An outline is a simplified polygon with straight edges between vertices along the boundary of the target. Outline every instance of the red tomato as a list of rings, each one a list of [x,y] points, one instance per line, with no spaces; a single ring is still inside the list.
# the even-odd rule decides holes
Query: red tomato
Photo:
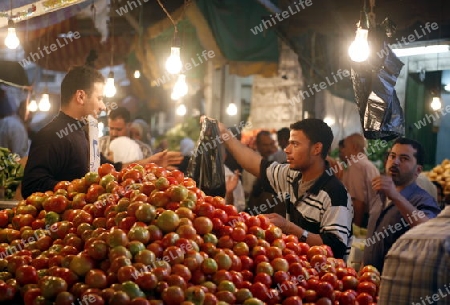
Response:
[[[110,173],[116,172],[115,171],[115,169],[113,165],[108,163],[104,163],[106,164],[102,164],[98,169],[98,173],[100,177],[102,177]]]
[[[19,285],[33,284],[37,284],[38,282],[38,277],[37,272],[35,267],[31,266],[23,265],[25,266],[21,266],[17,267],[15,274],[15,278],[17,281]]]
[[[366,293],[370,295],[374,298],[376,295],[377,290],[377,286],[374,283],[370,282],[360,282],[357,287],[357,290],[356,290],[359,294],[362,293]]]
[[[372,296],[369,294],[365,292],[361,293],[356,297],[356,302],[360,305],[369,305],[374,301]]]
[[[265,285],[269,288],[271,287],[272,283],[272,279],[270,275],[266,273],[258,273],[254,276],[253,281],[255,282],[259,282]]]

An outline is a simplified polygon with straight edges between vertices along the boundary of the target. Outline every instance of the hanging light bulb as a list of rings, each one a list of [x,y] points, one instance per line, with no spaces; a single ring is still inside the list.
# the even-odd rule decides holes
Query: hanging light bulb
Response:
[[[178,93],[173,90],[172,89],[171,98],[172,100],[176,100],[175,101],[180,99],[181,97]]]
[[[433,97],[432,101],[430,105],[433,111],[437,111],[437,110],[441,109],[442,105],[440,97]]]
[[[20,44],[20,42],[16,34],[16,32],[13,20],[11,19],[9,19],[8,24],[8,32],[7,36],[4,41],[6,46],[10,49],[16,49]]]
[[[49,111],[51,106],[49,98],[49,94],[45,93],[43,93],[41,99],[39,103],[39,110],[45,112]]]
[[[186,83],[186,77],[184,74],[180,74],[178,77],[177,82],[175,83],[171,97],[172,97],[172,99],[176,100],[184,96],[188,93],[188,87]]]
[[[105,96],[109,98],[113,97],[116,93],[117,91],[115,87],[114,80],[114,74],[111,70],[108,75],[108,76],[104,90],[104,92]]]
[[[184,116],[186,114],[187,110],[184,104],[180,104],[177,108],[176,110],[176,114],[180,116]]]
[[[177,74],[180,72],[182,68],[182,64],[180,56],[180,48],[178,47],[171,47],[171,54],[168,58],[166,62],[166,67],[167,71],[171,74]]]
[[[140,77],[140,71],[139,70],[135,70],[134,74],[134,78],[139,79]]]
[[[180,51],[181,43],[179,37],[178,39],[177,30],[175,26],[175,30],[171,48],[171,54],[168,58],[166,62],[166,67],[167,71],[171,74],[179,74],[182,68],[182,64],[180,55]]]
[[[28,106],[28,110],[31,112],[36,112],[38,110],[38,106],[36,100],[34,99],[32,100],[31,100]]]
[[[370,50],[368,42],[368,36],[370,23],[368,15],[366,11],[366,7],[364,5],[364,10],[360,12],[360,18],[357,27],[355,39],[351,44],[348,50],[349,55],[351,59],[356,62],[362,62],[368,59],[370,54]]]
[[[227,114],[231,116],[232,116],[236,115],[238,110],[236,104],[232,102],[232,103],[229,104],[226,110]]]
[[[368,31],[369,30],[358,27],[355,39],[351,44],[348,51],[351,59],[356,62],[361,62],[365,61],[369,57],[370,51],[369,45],[367,40],[368,36]]]

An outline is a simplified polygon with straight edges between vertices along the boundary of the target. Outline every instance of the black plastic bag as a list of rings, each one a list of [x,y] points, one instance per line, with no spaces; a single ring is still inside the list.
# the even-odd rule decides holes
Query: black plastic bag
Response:
[[[187,173],[187,175],[195,180],[198,188],[202,189],[207,195],[214,196],[225,196],[225,178],[223,144],[221,139],[217,121],[205,118],[202,125],[200,136],[193,154],[189,162]]]
[[[404,134],[404,118],[403,111],[394,88],[399,74],[404,64],[400,61],[387,44],[383,44],[383,53],[376,53],[384,55],[371,63],[373,64],[357,64],[352,67],[352,81],[355,94],[355,99],[358,107],[364,135],[367,139],[378,139],[391,140]]]

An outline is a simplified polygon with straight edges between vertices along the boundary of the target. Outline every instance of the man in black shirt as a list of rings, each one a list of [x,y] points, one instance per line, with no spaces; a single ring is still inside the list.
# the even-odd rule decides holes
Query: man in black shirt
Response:
[[[70,181],[84,176],[89,170],[89,146],[88,137],[85,131],[87,121],[86,117],[91,114],[95,119],[105,107],[103,100],[104,92],[104,77],[98,71],[86,66],[79,66],[70,70],[64,78],[61,84],[61,111],[53,120],[36,134],[31,146],[28,160],[25,169],[21,191],[24,199],[35,192],[44,192],[50,190],[60,181]],[[172,152],[164,152],[136,162],[142,164],[154,162],[163,166],[169,164],[178,164],[182,158],[181,154]],[[110,163],[101,154],[101,163]],[[117,170],[121,170],[122,164],[118,162],[115,166]]]
[[[103,99],[104,91],[104,78],[100,72],[88,67],[75,67],[68,72],[61,84],[61,111],[52,121],[38,132],[32,142],[22,184],[22,195],[25,199],[34,192],[52,190],[59,181],[70,180],[83,177],[89,170],[89,145],[87,136],[84,130],[86,121],[85,117],[91,115],[96,119],[101,111],[106,109]]]

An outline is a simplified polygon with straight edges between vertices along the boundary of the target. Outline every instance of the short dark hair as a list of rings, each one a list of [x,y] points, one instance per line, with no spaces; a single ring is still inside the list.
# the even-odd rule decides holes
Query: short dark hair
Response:
[[[329,151],[334,138],[333,133],[330,127],[321,119],[312,118],[310,119],[305,119],[297,122],[290,125],[290,130],[299,130],[305,133],[307,137],[313,144],[318,143],[322,143],[322,148],[321,157],[325,160]]]
[[[99,82],[105,83],[105,79],[102,74],[98,71],[92,68],[85,66],[76,66],[71,68],[62,81],[61,86],[61,105],[67,105],[70,101],[74,94],[79,90],[85,91],[88,96],[92,94],[93,87],[94,83]]]
[[[283,127],[277,131],[277,139],[279,140],[281,140],[279,139],[288,141],[290,137],[290,129],[287,127]]]
[[[131,117],[130,113],[128,109],[124,107],[119,107],[111,111],[108,117],[109,119],[114,120],[118,119],[122,119],[127,123],[131,122]]]
[[[422,166],[424,165],[425,153],[423,146],[418,142],[412,139],[401,137],[396,139],[392,146],[396,144],[406,145],[410,145],[417,151],[413,154],[416,159],[418,164]]]
[[[262,130],[258,132],[256,136],[256,140],[255,138],[256,143],[259,143],[261,139],[261,137],[266,136],[272,137],[271,136],[271,135],[269,131],[265,130]]]

